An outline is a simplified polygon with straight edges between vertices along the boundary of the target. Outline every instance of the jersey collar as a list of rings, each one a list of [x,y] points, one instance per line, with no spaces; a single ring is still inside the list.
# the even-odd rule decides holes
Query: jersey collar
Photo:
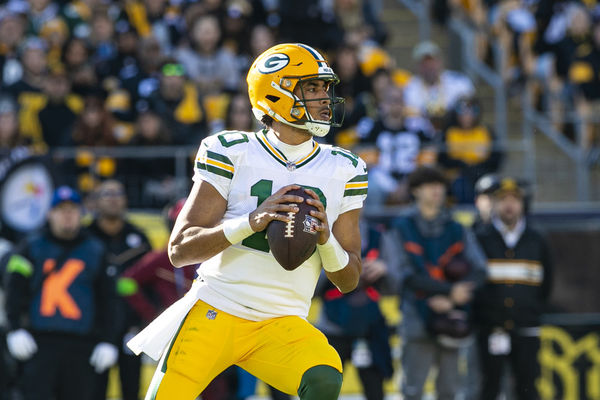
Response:
[[[293,162],[288,160],[284,154],[271,143],[267,139],[265,135],[265,130],[258,132],[256,134],[258,141],[265,150],[278,162],[284,166],[289,170],[292,171],[297,168],[301,167],[305,165],[315,158],[319,153],[321,149],[319,145],[316,141],[312,140],[313,146],[310,152],[305,156],[299,160]]]

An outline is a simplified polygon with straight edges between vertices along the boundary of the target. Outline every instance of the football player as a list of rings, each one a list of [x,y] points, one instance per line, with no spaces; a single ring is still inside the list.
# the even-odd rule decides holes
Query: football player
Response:
[[[362,159],[347,150],[318,143],[314,137],[326,136],[331,126],[338,126],[336,107],[344,101],[334,96],[333,88],[339,80],[320,52],[304,44],[281,44],[268,49],[255,60],[247,75],[249,97],[255,116],[267,127],[259,133],[228,131],[203,139],[195,162],[194,185],[172,231],[169,243],[169,256],[174,266],[202,263],[198,271],[199,276],[189,292],[128,344],[137,353],[144,352],[155,359],[161,358],[146,399],[194,399],[211,380],[230,365],[238,365],[275,388],[304,400],[332,400],[338,398],[342,380],[342,365],[340,359],[323,334],[306,321],[312,297],[321,268],[343,293],[356,288],[361,270],[359,216],[367,190],[367,169]],[[284,270],[272,256],[265,233],[268,224],[273,220],[290,221],[288,214],[299,211],[294,204],[304,199],[286,192],[302,187],[312,197],[306,201],[318,209],[310,214],[319,220],[317,250],[301,266],[292,271]]]

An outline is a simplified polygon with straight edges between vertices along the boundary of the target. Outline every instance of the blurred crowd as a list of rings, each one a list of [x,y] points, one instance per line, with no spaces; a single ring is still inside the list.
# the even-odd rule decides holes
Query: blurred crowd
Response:
[[[482,111],[471,80],[459,72],[446,70],[443,64],[444,55],[434,42],[416,44],[412,60],[398,64],[385,48],[389,32],[380,20],[382,2],[354,0],[314,0],[306,2],[254,0],[217,0],[189,1],[171,0],[82,1],[12,0],[0,5],[0,137],[3,161],[7,165],[17,149],[35,154],[49,154],[60,181],[89,194],[102,181],[114,177],[124,182],[133,207],[161,207],[187,190],[187,183],[174,179],[176,168],[174,151],[160,151],[161,146],[191,146],[186,155],[191,156],[201,139],[222,129],[251,130],[260,129],[252,115],[245,88],[245,75],[254,57],[275,43],[288,41],[308,43],[325,53],[342,81],[336,90],[346,99],[344,126],[326,137],[328,142],[354,149],[374,166],[371,205],[407,203],[406,175],[418,165],[441,163],[452,178],[453,195],[459,203],[473,203],[473,185],[479,176],[498,169],[502,156],[493,132],[481,122]],[[56,148],[73,148],[73,153],[55,153]],[[126,151],[118,156],[110,148]],[[110,149],[100,153],[98,147]]]
[[[600,78],[598,72],[600,49],[600,7],[593,1],[549,0],[521,1],[517,0],[437,0],[434,9],[443,10],[453,9],[459,12],[480,32],[478,51],[480,57],[492,63],[493,56],[489,46],[490,41],[498,41],[505,54],[500,61],[502,77],[509,86],[511,94],[520,94],[527,85],[535,92],[536,108],[547,113],[556,128],[586,150],[598,146],[599,137],[597,112],[600,98]],[[444,22],[443,13],[438,12],[440,22]]]
[[[551,264],[543,238],[527,224],[528,191],[518,181],[494,179],[505,155],[493,130],[483,122],[483,105],[468,75],[445,68],[443,50],[431,40],[414,44],[410,60],[396,61],[386,48],[389,32],[381,20],[382,2],[362,0],[75,0],[10,0],[0,5],[0,180],[27,158],[46,159],[59,188],[53,194],[47,224],[33,236],[15,235],[0,237],[0,262],[3,284],[11,297],[0,320],[7,347],[0,380],[0,399],[48,399],[54,390],[60,399],[105,398],[109,367],[118,363],[123,400],[137,399],[140,388],[140,361],[123,344],[190,287],[195,267],[174,270],[164,249],[151,249],[147,236],[125,218],[128,207],[164,209],[166,227],[172,224],[181,205],[178,194],[188,191],[189,180],[178,181],[175,157],[184,157],[187,166],[202,138],[225,129],[249,131],[261,129],[250,108],[244,76],[255,57],[277,42],[304,42],[324,52],[341,80],[336,93],[345,99],[345,123],[320,140],[355,151],[369,166],[368,212],[387,206],[407,206],[408,213],[388,221],[362,221],[364,269],[359,289],[346,297],[324,280],[316,290],[324,304],[317,323],[344,360],[356,365],[367,400],[382,400],[384,381],[394,375],[390,337],[396,328],[388,326],[378,305],[382,294],[400,295],[404,318],[401,325],[403,374],[401,389],[406,399],[420,398],[431,365],[440,367],[436,388],[439,398],[453,398],[459,391],[467,398],[491,399],[502,390],[517,393],[520,399],[536,398],[534,387],[539,319],[550,290]],[[579,111],[594,110],[597,25],[593,11],[576,2],[434,2],[434,12],[442,21],[450,8],[464,13],[483,30],[489,25],[510,51],[504,77],[511,87],[537,82],[541,107],[556,106],[555,95],[570,96]],[[245,398],[252,395],[257,381],[240,370],[228,370],[207,388],[202,399]],[[478,217],[472,231],[452,221],[447,204],[476,205]],[[515,370],[515,381],[499,379],[505,362]],[[42,296],[47,284],[59,290],[52,299]],[[64,288],[79,284],[76,297],[71,299]],[[57,364],[55,360],[68,351],[78,355]],[[495,293],[484,301],[478,294],[483,289]],[[458,368],[460,356],[467,360],[467,372]],[[271,389],[272,399],[284,399],[288,396]],[[69,260],[85,257],[85,269]],[[86,323],[74,325],[70,322],[78,314]],[[84,242],[89,251],[71,254]],[[72,282],[83,270],[87,279]],[[80,214],[86,210],[93,218],[89,222]],[[45,245],[45,256],[34,250]],[[571,17],[588,22],[573,24]],[[55,263],[44,262],[50,253]],[[58,373],[39,376],[49,369]],[[482,38],[482,58],[487,46]]]

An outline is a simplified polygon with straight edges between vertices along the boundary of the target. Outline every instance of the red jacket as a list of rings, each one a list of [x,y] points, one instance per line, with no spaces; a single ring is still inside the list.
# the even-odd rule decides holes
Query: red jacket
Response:
[[[176,268],[171,264],[166,250],[150,252],[129,268],[123,272],[118,282],[118,291],[129,303],[136,312],[147,322],[151,321],[161,312],[185,294],[189,289],[195,276],[196,266],[187,266],[180,268]]]

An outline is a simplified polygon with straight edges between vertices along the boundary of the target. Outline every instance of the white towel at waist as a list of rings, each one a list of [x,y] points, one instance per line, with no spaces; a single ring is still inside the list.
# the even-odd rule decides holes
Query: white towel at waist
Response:
[[[137,355],[143,352],[155,361],[159,360],[162,354],[184,319],[196,302],[198,298],[197,292],[202,282],[196,280],[185,296],[173,304],[162,313],[144,329],[129,341],[127,342],[127,346]]]

